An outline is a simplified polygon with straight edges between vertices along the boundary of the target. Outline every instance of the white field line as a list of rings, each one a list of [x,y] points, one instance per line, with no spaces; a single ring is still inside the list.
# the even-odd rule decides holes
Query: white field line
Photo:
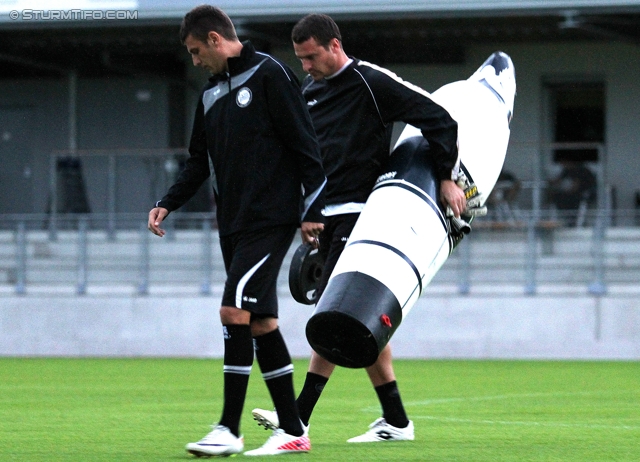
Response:
[[[531,426],[561,428],[612,429],[627,430],[640,430],[640,425],[615,425],[575,422],[569,422],[515,421],[484,419],[473,419],[428,415],[422,415],[412,412],[408,412],[410,420],[425,420],[490,425],[521,426]],[[457,397],[433,399],[403,403],[408,408],[417,408],[450,403],[467,403],[483,401],[504,401],[517,399],[538,398],[554,398],[584,396],[597,396],[610,395],[605,392],[565,392],[563,393],[534,393],[468,397]],[[380,406],[370,406],[361,411],[368,413],[380,413]],[[628,389],[628,393],[637,394],[637,392]]]

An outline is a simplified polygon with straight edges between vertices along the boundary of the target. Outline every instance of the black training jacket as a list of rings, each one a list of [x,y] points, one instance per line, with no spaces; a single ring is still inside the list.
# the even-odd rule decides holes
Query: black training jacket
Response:
[[[431,99],[427,92],[401,79],[390,71],[354,58],[352,63],[336,76],[315,82],[310,76],[306,77],[302,85],[304,95],[321,146],[323,165],[328,179],[326,197],[327,205],[355,202],[364,203],[369,195],[384,162],[389,155],[392,122],[405,122],[421,129],[430,146],[429,154],[434,159],[439,179],[451,179],[451,172],[457,161],[457,124],[447,111]]]
[[[324,205],[324,188],[326,181],[320,157],[319,145],[296,77],[292,70],[269,55],[256,51],[249,41],[243,43],[241,56],[228,59],[229,73],[212,76],[204,87],[197,106],[189,149],[190,156],[176,182],[156,205],[172,211],[182,206],[211,174],[216,200],[219,232],[222,237],[238,231],[248,231],[275,225],[298,224],[302,221],[325,222],[321,212]],[[209,171],[209,157],[214,171]]]

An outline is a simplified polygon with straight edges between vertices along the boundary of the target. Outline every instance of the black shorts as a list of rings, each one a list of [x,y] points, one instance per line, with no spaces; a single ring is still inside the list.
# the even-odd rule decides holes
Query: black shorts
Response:
[[[247,232],[240,232],[219,238],[227,276],[222,301],[223,306],[237,307],[249,311],[259,317],[277,317],[278,313],[277,290],[277,279],[284,258],[293,240],[297,227],[293,225],[284,225]]]
[[[328,282],[330,276],[333,271],[351,233],[360,215],[359,213],[349,213],[329,216],[326,217],[326,223],[324,228],[319,237],[320,246],[319,251],[325,262],[323,269],[322,279],[318,288],[318,296],[322,293]]]

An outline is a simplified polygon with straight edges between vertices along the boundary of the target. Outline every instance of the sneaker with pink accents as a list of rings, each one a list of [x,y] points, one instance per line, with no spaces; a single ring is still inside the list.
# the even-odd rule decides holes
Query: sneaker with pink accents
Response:
[[[307,432],[301,436],[295,436],[287,434],[282,429],[277,428],[263,446],[257,449],[245,452],[244,456],[252,456],[275,455],[290,453],[305,453],[310,451],[311,447],[310,441]]]

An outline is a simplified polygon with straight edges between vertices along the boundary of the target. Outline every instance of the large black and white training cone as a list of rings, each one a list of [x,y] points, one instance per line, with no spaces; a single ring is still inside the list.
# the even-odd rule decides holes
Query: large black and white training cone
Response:
[[[439,186],[429,154],[428,145],[417,128],[408,125],[401,135],[390,157],[385,173],[380,176],[368,200],[311,318],[306,327],[307,338],[312,348],[324,358],[339,366],[357,368],[372,365],[393,334],[452,251],[457,242],[449,235],[446,216],[439,199]],[[448,111],[458,123],[458,144],[461,167],[478,188],[483,205],[494,186],[503,165],[510,133],[509,124],[512,116],[516,89],[514,66],[508,54],[497,52],[492,54],[469,79],[446,84],[430,96]]]

